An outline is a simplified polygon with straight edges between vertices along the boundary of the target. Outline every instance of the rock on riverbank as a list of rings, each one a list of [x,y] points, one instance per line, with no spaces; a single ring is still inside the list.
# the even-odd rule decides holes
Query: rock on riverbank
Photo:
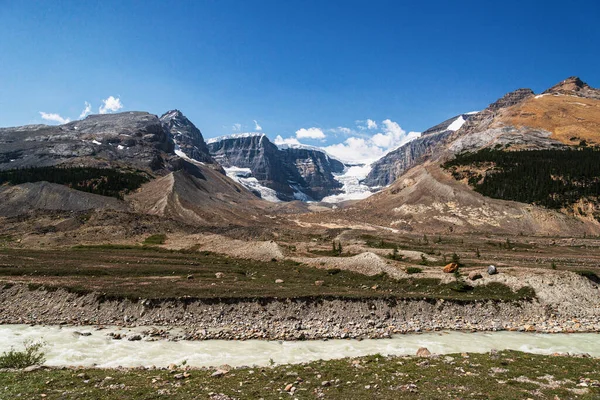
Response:
[[[374,299],[357,300],[313,298],[203,301],[185,298],[161,301],[151,300],[106,300],[95,294],[79,295],[62,290],[48,291],[41,289],[31,290],[24,284],[0,289],[0,324],[56,324],[181,327],[185,333],[180,338],[193,340],[216,339],[268,339],[293,340],[335,338],[380,338],[399,333],[445,330],[513,330],[547,332],[579,332],[600,331],[600,320],[596,317],[564,314],[536,301],[505,302],[491,301],[473,301]]]

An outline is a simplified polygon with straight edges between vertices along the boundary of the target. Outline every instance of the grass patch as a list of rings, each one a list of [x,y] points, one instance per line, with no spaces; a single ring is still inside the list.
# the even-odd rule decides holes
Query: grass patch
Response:
[[[351,257],[357,255],[357,253],[353,253],[347,252],[346,253],[337,251],[338,250],[309,250],[309,253],[320,256],[333,257]]]
[[[27,367],[33,365],[42,365],[45,361],[45,355],[42,349],[44,347],[44,343],[40,342],[26,342],[23,351],[15,351],[13,347],[7,352],[2,353],[0,356],[0,368],[11,368],[18,369]]]
[[[154,234],[145,239],[143,243],[145,245],[161,245],[165,243],[167,238],[166,234]]]
[[[365,241],[367,246],[372,248],[387,249],[398,249],[398,244],[393,242],[387,241],[376,236],[365,234],[361,235],[361,239]]]
[[[417,274],[422,272],[423,271],[422,268],[416,267],[407,267],[405,270],[407,274]]]
[[[389,399],[506,399],[574,399],[592,400],[600,398],[600,388],[596,386],[600,370],[598,359],[538,355],[509,351],[503,351],[493,354],[453,354],[435,358],[399,357],[376,355],[351,359],[332,360],[290,365],[279,365],[263,368],[247,367],[233,370],[221,377],[211,377],[213,369],[191,370],[188,378],[180,380],[167,370],[115,369],[60,369],[42,370],[31,373],[0,371],[0,399],[39,398],[42,393],[49,399],[71,398],[83,400],[134,399],[152,399],[167,398],[177,400],[229,398],[236,399],[263,399],[268,400],[286,398],[310,399],[321,398],[336,400]],[[284,390],[289,383],[297,389],[292,397]],[[548,376],[555,384],[549,385]],[[576,396],[574,390],[583,390]],[[577,385],[586,382],[586,387]]]
[[[208,252],[176,251],[165,250],[156,247],[100,245],[96,246],[79,246],[75,249],[56,250],[0,249],[0,254],[5,264],[0,269],[0,283],[17,283],[28,284],[32,290],[63,288],[75,293],[98,292],[109,298],[158,299],[189,297],[201,299],[252,298],[295,298],[318,297],[358,298],[400,298],[520,300],[526,297],[505,286],[478,286],[468,293],[457,293],[447,284],[441,284],[439,279],[411,278],[396,280],[384,274],[370,276],[339,269],[314,268],[291,261],[265,262],[233,258]],[[325,281],[323,286],[315,286],[315,281]],[[276,279],[282,279],[284,284],[274,284]],[[218,271],[224,275],[217,278]]]

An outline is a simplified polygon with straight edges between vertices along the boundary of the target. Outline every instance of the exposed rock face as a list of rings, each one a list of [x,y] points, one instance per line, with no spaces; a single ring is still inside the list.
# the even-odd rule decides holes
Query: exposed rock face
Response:
[[[173,142],[163,127],[157,116],[144,112],[126,112],[115,114],[91,115],[80,121],[76,121],[58,126],[36,125],[0,129],[0,169],[4,170],[18,168],[48,166],[67,163],[74,165],[97,166],[106,166],[123,163],[145,170],[156,171],[166,167],[165,153],[172,153],[174,149]]]
[[[188,157],[201,162],[210,163],[214,163],[200,130],[186,117],[178,110],[171,110],[161,116],[160,120],[165,130],[169,132],[174,141],[176,150],[180,150]]]
[[[286,155],[287,163],[295,165],[297,170],[303,179],[305,183],[302,191],[312,198],[319,200],[326,196],[339,193],[339,189],[342,185],[334,179],[334,173],[342,173],[345,168],[343,163],[330,157],[325,153],[316,149],[290,147],[279,150]]]
[[[297,199],[308,200],[312,199],[319,200],[328,195],[336,194],[341,185],[338,181],[334,180],[333,173],[343,172],[345,166],[340,162],[333,159],[317,149],[299,148],[288,148],[280,149],[275,145],[263,134],[242,134],[209,140],[208,147],[214,159],[226,168],[249,168],[256,179],[264,186],[276,191],[279,199],[289,201]]]
[[[571,95],[595,99],[600,99],[600,89],[594,89],[577,77],[573,76],[568,78],[547,90],[542,93],[547,94],[556,94]]]
[[[389,153],[372,164],[372,169],[366,178],[362,183],[371,187],[377,187],[386,186],[392,183],[400,176],[409,169],[428,159],[435,154],[437,150],[441,150],[451,137],[472,119],[481,113],[472,113],[468,114],[462,114],[449,119],[424,131],[420,137]]]
[[[503,108],[507,108],[520,103],[524,100],[535,95],[531,89],[527,88],[522,88],[508,93],[493,103],[488,106],[487,110],[495,112]]]
[[[375,187],[387,186],[392,183],[399,177],[412,167],[424,161],[431,156],[436,148],[446,142],[446,139],[452,135],[452,131],[445,130],[437,133],[430,133],[414,140],[389,153],[374,163],[370,172],[363,182],[366,186]]]

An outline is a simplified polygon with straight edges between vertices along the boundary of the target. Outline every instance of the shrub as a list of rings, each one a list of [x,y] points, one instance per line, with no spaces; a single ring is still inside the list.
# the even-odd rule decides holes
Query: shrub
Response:
[[[0,356],[0,368],[24,368],[33,365],[39,365],[45,363],[45,355],[42,349],[44,347],[44,343],[40,342],[25,342],[25,349],[22,351],[16,351],[12,348],[7,352],[2,353]]]
[[[160,245],[165,243],[167,236],[164,234],[156,234],[150,236],[144,240],[143,244],[150,245]]]
[[[422,269],[418,267],[407,267],[406,269],[406,273],[408,274],[412,274],[421,273],[422,271]]]

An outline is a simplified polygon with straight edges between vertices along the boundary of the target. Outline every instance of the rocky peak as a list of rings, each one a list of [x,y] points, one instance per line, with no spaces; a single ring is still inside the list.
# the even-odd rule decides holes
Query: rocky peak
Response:
[[[180,111],[176,109],[167,112],[159,118],[165,130],[169,132],[175,144],[175,149],[176,153],[180,151],[186,156],[197,161],[209,163],[214,163],[206,143],[199,129]]]
[[[572,76],[560,82],[549,89],[543,92],[543,94],[552,94],[573,95],[583,97],[593,98],[600,99],[600,90],[592,88],[586,83],[576,76]]]
[[[504,95],[504,96],[488,106],[488,110],[495,112],[501,109],[513,106],[520,103],[526,99],[534,96],[534,92],[528,88],[521,88],[509,93]]]

